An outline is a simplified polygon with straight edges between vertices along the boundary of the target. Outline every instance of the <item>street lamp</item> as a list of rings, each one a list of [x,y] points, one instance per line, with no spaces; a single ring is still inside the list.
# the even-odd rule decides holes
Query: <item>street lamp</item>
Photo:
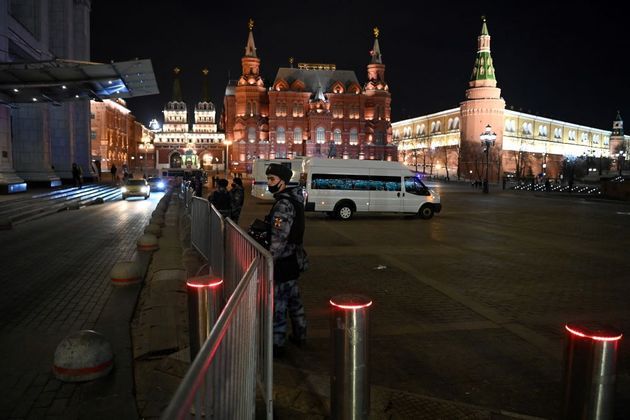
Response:
[[[226,179],[228,177],[229,165],[229,148],[232,142],[229,140],[225,140],[226,150],[226,156],[224,164],[225,175]]]
[[[488,187],[489,167],[489,153],[490,147],[494,145],[497,135],[493,132],[490,123],[485,128],[484,132],[480,135],[480,139],[484,148],[486,156],[486,167],[485,180],[483,186],[483,193],[488,193],[489,191]]]

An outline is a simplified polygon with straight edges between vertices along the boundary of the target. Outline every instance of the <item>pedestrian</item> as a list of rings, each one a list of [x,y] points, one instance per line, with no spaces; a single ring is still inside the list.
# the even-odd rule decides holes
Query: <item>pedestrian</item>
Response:
[[[195,178],[193,180],[193,184],[195,192],[195,196],[200,197],[202,197],[203,191],[202,192],[203,186],[200,176],[195,176]]]
[[[95,164],[97,170],[97,174],[98,182],[101,182],[102,178],[101,179],[102,172],[101,165],[101,161],[96,159]]]
[[[551,192],[551,185],[549,180],[548,177],[545,181],[545,191],[547,192]]]
[[[284,354],[287,325],[287,311],[291,320],[292,328],[292,334],[288,339],[300,348],[306,341],[306,321],[304,308],[301,298],[298,283],[300,272],[300,267],[297,254],[302,247],[304,231],[304,198],[299,187],[286,188],[292,176],[291,168],[278,164],[270,164],[266,170],[268,189],[274,196],[275,201],[266,219],[269,225],[269,250],[274,260],[274,306],[273,335],[274,355],[280,357]]]
[[[235,178],[233,181],[231,191],[230,189],[231,207],[231,216],[230,216],[235,223],[239,223],[238,222],[240,215],[244,202],[244,190],[241,178]]]
[[[72,166],[72,173],[73,181],[76,187],[80,189],[82,186],[82,172],[80,166],[76,164],[78,163],[73,163]]]
[[[231,213],[231,200],[229,192],[227,191],[228,181],[225,179],[217,179],[217,189],[209,196],[208,200],[220,213],[224,217],[230,217]]]
[[[116,165],[112,163],[110,170],[112,179],[113,180],[111,181],[115,183],[117,180],[116,175],[117,169]]]

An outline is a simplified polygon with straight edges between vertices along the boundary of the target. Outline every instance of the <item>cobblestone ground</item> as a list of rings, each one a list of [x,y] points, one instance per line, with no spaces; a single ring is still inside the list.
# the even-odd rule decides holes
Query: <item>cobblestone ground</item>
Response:
[[[58,214],[17,226],[13,230],[0,232],[0,246],[2,250],[2,274],[0,282],[3,292],[0,296],[0,418],[79,418],[89,412],[105,413],[114,402],[99,395],[101,387],[121,386],[120,382],[113,379],[113,375],[95,385],[91,383],[80,384],[59,382],[51,373],[54,351],[63,337],[78,330],[95,329],[112,340],[116,356],[118,341],[115,336],[128,337],[127,325],[116,323],[116,308],[107,307],[114,299],[129,299],[129,309],[133,308],[133,297],[128,292],[116,291],[110,284],[109,272],[116,262],[134,258],[137,237],[141,235],[158,200],[156,196],[147,201],[113,202]],[[115,369],[119,374],[131,369],[118,360]],[[127,413],[126,418],[136,417],[132,404],[121,412]],[[121,398],[114,404],[125,405],[125,400]],[[90,408],[84,405],[90,400]]]
[[[307,215],[306,247],[311,259],[311,270],[304,275],[300,283],[309,322],[309,342],[304,350],[290,346],[285,365],[329,375],[332,355],[329,334],[329,298],[339,293],[361,293],[375,300],[370,310],[371,384],[424,396],[547,418],[558,418],[561,412],[564,322],[593,320],[608,323],[626,332],[630,331],[630,310],[628,304],[630,261],[627,257],[630,203],[597,202],[567,196],[495,191],[487,194],[452,184],[440,187],[444,211],[429,221],[397,215],[359,215],[347,222],[334,221],[321,214]],[[630,346],[622,342],[618,367],[616,408],[617,418],[623,418],[630,407]],[[268,208],[259,202],[244,213],[241,224],[264,213]]]

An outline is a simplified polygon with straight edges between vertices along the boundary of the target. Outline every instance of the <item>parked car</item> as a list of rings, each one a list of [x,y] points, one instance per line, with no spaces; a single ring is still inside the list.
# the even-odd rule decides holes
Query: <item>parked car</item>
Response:
[[[150,194],[150,187],[148,183],[145,179],[128,179],[124,185],[121,188],[122,199],[124,200],[128,197],[144,197],[144,199],[149,198]]]
[[[151,191],[166,191],[167,181],[159,177],[149,177],[147,181],[150,187]]]

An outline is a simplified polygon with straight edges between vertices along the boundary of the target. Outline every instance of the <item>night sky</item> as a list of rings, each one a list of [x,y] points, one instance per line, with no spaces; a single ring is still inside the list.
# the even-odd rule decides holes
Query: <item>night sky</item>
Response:
[[[292,56],[296,62],[335,63],[338,69],[353,70],[363,85],[373,42],[372,27],[379,26],[379,41],[392,98],[392,122],[457,107],[463,99],[474,61],[482,14],[487,17],[496,76],[508,108],[569,122],[609,130],[618,110],[630,122],[630,36],[627,22],[617,3],[605,1],[574,1],[571,7],[550,1],[442,1],[438,3],[413,0],[404,2],[308,1],[254,3],[226,1],[222,4],[214,1],[191,0],[169,1],[94,0],[92,4],[92,60],[97,62],[122,61],[137,58],[152,60],[161,94],[127,100],[128,105],[139,121],[146,125],[155,117],[161,122],[164,104],[172,98],[172,68],[180,66],[183,95],[190,110],[202,98],[202,68],[209,67],[210,100],[216,105],[219,120],[227,78],[237,79],[241,72],[240,62],[248,36],[247,22],[250,17],[255,21],[254,36],[263,77],[269,88],[279,67],[288,67],[288,58]]]

